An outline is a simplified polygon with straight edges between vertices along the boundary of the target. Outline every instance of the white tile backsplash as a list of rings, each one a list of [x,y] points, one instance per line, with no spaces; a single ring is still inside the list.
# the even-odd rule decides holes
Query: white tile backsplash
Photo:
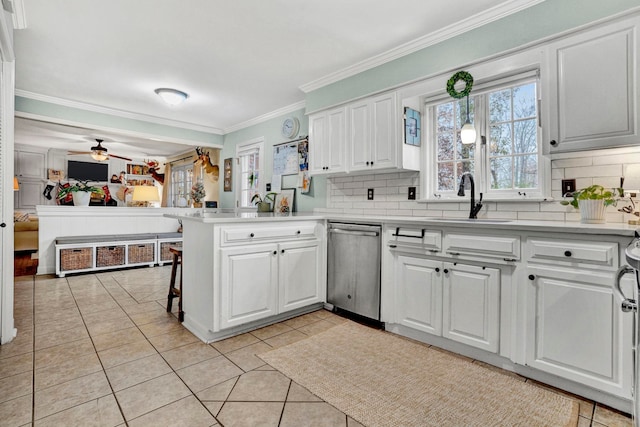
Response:
[[[620,178],[629,165],[640,165],[640,147],[626,148],[565,153],[552,155],[551,168],[551,186],[553,201],[537,202],[526,201],[520,202],[487,202],[478,216],[498,219],[555,220],[580,221],[580,215],[573,207],[560,205],[562,179],[576,179],[576,185],[578,189],[597,184],[612,188],[619,187]],[[401,171],[399,172],[330,177],[327,181],[328,195],[326,209],[317,209],[318,212],[337,213],[358,213],[395,216],[438,217],[464,217],[468,214],[469,202],[451,202],[423,203],[407,200],[408,186],[417,186],[417,195],[421,198],[420,177],[419,172]],[[623,222],[638,217],[618,212],[616,207],[609,207],[607,211],[607,222]],[[374,201],[366,200],[368,187],[374,189]],[[618,207],[628,205],[621,200]]]

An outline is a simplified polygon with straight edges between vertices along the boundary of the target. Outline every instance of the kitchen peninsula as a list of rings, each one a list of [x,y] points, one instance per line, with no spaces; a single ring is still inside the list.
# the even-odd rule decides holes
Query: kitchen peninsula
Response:
[[[617,268],[625,262],[624,253],[637,227],[619,223],[585,224],[575,222],[448,218],[364,216],[333,214],[296,214],[290,216],[236,214],[166,215],[183,221],[184,232],[184,325],[204,341],[211,342],[320,308],[326,300],[326,220],[382,225],[381,316],[386,330],[498,366],[624,410],[629,410],[632,364],[632,318],[620,310],[621,299],[612,291]],[[629,295],[635,280],[629,275],[622,280],[622,289]]]
[[[165,215],[170,218],[181,219],[183,226],[183,277],[184,285],[183,306],[185,314],[184,325],[203,341],[210,342],[321,308],[325,300],[326,280],[326,246],[324,216],[309,214],[293,214],[286,216],[275,216],[271,214],[243,213],[204,214],[196,215]]]

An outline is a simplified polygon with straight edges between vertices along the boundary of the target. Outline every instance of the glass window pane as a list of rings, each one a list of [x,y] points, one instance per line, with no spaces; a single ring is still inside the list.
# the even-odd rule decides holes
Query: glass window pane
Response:
[[[462,162],[458,162],[456,165],[456,173],[457,171],[456,181],[459,181],[460,177],[466,172],[470,172],[473,176],[474,172],[474,162],[472,161],[466,161]]]
[[[454,153],[453,132],[448,132],[437,135],[437,157],[438,161],[445,160],[453,160]]]
[[[447,162],[445,163],[438,163],[438,183],[437,187],[439,191],[450,191],[454,190],[455,186],[455,180],[453,164],[452,162]]]
[[[467,159],[473,159],[475,152],[475,144],[463,144],[460,137],[460,132],[457,132],[457,144],[456,159],[460,160]]]
[[[538,161],[538,155],[525,155],[523,156],[515,156],[514,161],[515,165],[514,170],[514,188],[536,188],[538,185],[537,179]]]
[[[490,173],[491,189],[508,189],[512,188],[512,157],[503,157],[491,159],[490,166]]]
[[[512,146],[511,127],[510,123],[504,123],[506,124],[492,125],[490,129],[490,156],[500,156],[512,154]]]
[[[453,114],[453,104],[452,102],[444,104],[438,105],[436,110],[437,120],[437,132],[443,132],[452,131],[454,127]]]
[[[489,96],[489,116],[490,123],[505,122],[511,120],[511,89],[491,93]]]
[[[513,88],[513,101],[514,119],[529,118],[536,117],[536,96],[535,83],[530,83],[525,85]]]
[[[514,122],[514,154],[523,153],[535,153],[538,151],[537,142],[537,119],[532,119],[530,120],[525,120]]]

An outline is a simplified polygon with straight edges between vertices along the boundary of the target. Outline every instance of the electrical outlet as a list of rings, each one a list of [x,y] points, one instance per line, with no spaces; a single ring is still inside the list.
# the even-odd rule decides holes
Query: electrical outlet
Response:
[[[564,195],[568,193],[572,193],[576,191],[576,180],[574,179],[563,179],[562,182],[562,194]]]
[[[416,198],[416,187],[408,187],[408,200],[415,200]]]
[[[367,190],[367,200],[373,200],[374,198],[374,190],[375,189],[371,188]]]

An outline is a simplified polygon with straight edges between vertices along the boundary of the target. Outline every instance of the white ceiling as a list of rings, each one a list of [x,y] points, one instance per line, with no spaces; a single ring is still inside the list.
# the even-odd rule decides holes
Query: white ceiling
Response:
[[[204,127],[213,132],[222,133],[241,127],[243,123],[304,101],[305,96],[300,87],[387,53],[401,45],[435,34],[454,34],[461,22],[478,25],[540,1],[530,0],[290,0],[23,0],[27,28],[15,31],[16,89],[21,93],[72,101]],[[169,107],[152,91],[159,87],[171,87],[187,92],[191,97],[179,107]],[[21,129],[17,128],[16,134],[20,139]]]

